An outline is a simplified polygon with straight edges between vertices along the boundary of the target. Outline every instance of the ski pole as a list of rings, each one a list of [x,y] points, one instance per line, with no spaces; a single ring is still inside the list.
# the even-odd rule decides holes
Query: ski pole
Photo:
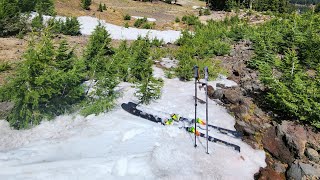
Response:
[[[205,73],[205,77],[206,89],[206,123],[207,121],[206,126],[206,142],[207,144],[206,153],[209,154],[208,149],[208,67],[205,67],[204,69]]]
[[[196,133],[197,122],[196,123],[197,115],[197,81],[199,77],[198,68],[198,66],[194,66],[194,70],[195,86],[195,124],[194,122],[195,131]],[[197,147],[196,138],[196,134],[195,135],[195,142],[194,147]]]

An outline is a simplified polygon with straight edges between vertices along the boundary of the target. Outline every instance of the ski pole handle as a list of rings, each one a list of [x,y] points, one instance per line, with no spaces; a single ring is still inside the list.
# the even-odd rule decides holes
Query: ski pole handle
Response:
[[[193,69],[194,71],[194,78],[197,79],[199,78],[198,68],[199,67],[195,65]]]
[[[204,69],[205,73],[205,78],[208,82],[209,75],[208,74],[208,69],[207,65]]]

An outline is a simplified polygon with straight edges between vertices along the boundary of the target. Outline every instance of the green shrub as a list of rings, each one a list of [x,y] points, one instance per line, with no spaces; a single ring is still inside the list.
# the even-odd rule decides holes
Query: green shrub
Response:
[[[90,5],[92,4],[92,0],[81,0],[81,7],[86,10],[90,10]]]
[[[200,22],[197,16],[191,15],[189,16],[184,16],[182,17],[182,21],[186,24],[191,25],[195,25],[200,24]]]
[[[129,23],[127,21],[124,26],[125,28],[129,28]]]
[[[100,3],[98,7],[98,11],[100,12],[103,12],[103,6],[101,2]]]
[[[30,41],[28,49],[23,56],[24,60],[16,72],[16,76],[9,80],[7,84],[0,89],[2,100],[5,99],[14,102],[14,107],[7,119],[9,121],[10,125],[18,129],[31,127],[40,123],[43,118],[49,119],[57,115],[64,113],[71,108],[73,104],[80,102],[83,97],[84,91],[81,85],[83,77],[83,65],[67,46],[58,50],[54,47],[51,36],[48,30],[45,30],[41,37],[40,41],[37,45],[34,41]],[[68,69],[63,68],[62,62],[69,65]]]
[[[103,4],[103,5],[102,9],[105,10],[107,10],[106,4]]]
[[[67,17],[63,27],[62,32],[63,34],[68,35],[74,36],[82,34],[80,32],[80,24],[76,17]]]
[[[135,94],[135,95],[138,99],[140,103],[146,104],[150,104],[151,101],[158,99],[161,97],[161,89],[163,86],[163,80],[152,77],[152,75],[148,77],[144,77],[142,81],[137,83],[137,87],[138,91]]]
[[[204,16],[205,15],[207,16],[211,14],[210,10],[207,8],[205,8],[204,12]]]
[[[0,63],[0,72],[3,72],[11,69],[11,67],[9,63],[7,62],[4,62]]]
[[[43,23],[43,17],[41,14],[33,18],[31,24],[32,28],[34,31],[38,31],[42,30],[44,26]]]
[[[124,17],[124,20],[131,20],[131,16],[128,14],[127,13]]]
[[[53,0],[40,0],[42,1],[37,1],[35,8],[38,13],[44,15],[48,15],[52,16],[56,15],[55,9],[54,8],[54,4]]]
[[[137,19],[134,24],[134,27],[138,27],[137,28],[142,26],[143,24],[147,23],[147,18],[145,17],[141,19]]]
[[[176,23],[179,23],[180,22],[180,18],[178,17],[176,17],[175,20]]]
[[[314,11],[315,13],[319,13],[320,11],[320,3],[319,3],[317,4],[316,5]]]

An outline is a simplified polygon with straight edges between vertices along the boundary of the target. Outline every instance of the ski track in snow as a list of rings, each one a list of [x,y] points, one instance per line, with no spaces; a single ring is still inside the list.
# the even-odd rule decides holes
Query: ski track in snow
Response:
[[[123,96],[118,101],[118,106],[110,112],[94,116],[83,117],[76,114],[60,116],[51,121],[46,121],[32,129],[19,131],[10,129],[8,124],[5,120],[0,120],[0,179],[115,179],[229,179],[253,179],[253,175],[262,167],[266,166],[265,161],[265,153],[259,150],[255,150],[240,140],[210,130],[210,135],[241,146],[241,154],[231,148],[218,144],[209,142],[209,156],[205,152],[206,141],[202,138],[197,138],[198,148],[193,147],[194,136],[174,126],[165,126],[131,115],[120,108],[121,103],[136,100],[133,94],[135,90],[130,83],[121,83],[119,89],[123,92]],[[177,113],[187,117],[194,117],[194,82],[182,82],[177,79],[164,79],[164,85],[161,99],[150,104],[148,108],[171,113]],[[235,119],[227,113],[226,109],[218,105],[213,101],[209,102],[209,123],[234,130]],[[212,86],[218,82],[231,86],[236,84],[220,76],[218,80],[209,82]],[[198,104],[198,117],[205,117],[205,104]],[[164,77],[163,70],[154,67],[154,75],[158,77]],[[205,99],[204,91],[199,91],[198,98]]]

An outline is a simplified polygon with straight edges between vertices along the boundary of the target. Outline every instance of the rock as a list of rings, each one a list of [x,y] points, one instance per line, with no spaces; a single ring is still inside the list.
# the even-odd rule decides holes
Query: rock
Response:
[[[223,93],[223,97],[222,97],[221,101],[227,104],[237,104],[243,99],[239,96],[241,96],[241,91],[240,91],[236,89],[224,89]]]
[[[263,135],[263,137],[262,142],[265,150],[266,150],[275,157],[283,162],[288,163],[288,164],[293,162],[294,161],[294,157],[289,150],[285,145],[281,138],[279,138],[276,134],[276,128],[274,127],[270,127]]]
[[[14,104],[10,102],[0,102],[0,119],[2,119],[6,118],[6,117],[12,109],[14,106]]]
[[[274,164],[274,168],[276,172],[281,173],[285,173],[286,171],[287,165],[285,164],[283,164],[279,162],[275,162]]]
[[[219,89],[215,90],[211,96],[210,97],[210,98],[215,99],[221,99],[223,96],[223,90],[222,89]]]
[[[217,82],[216,87],[225,88],[225,84],[219,83],[218,84]]]
[[[257,178],[256,176],[255,179],[262,180],[284,180],[286,179],[284,174],[279,173],[270,168],[265,168],[261,170],[260,171],[260,172]]]
[[[294,153],[300,157],[302,157],[304,154],[306,146],[307,140],[307,136],[306,131],[303,126],[293,123],[295,122],[283,121],[282,124],[277,126],[277,134],[280,136],[282,136],[285,142],[293,153]]]
[[[290,178],[294,180],[309,179],[313,179],[315,180],[320,178],[320,169],[313,166],[309,164],[307,164],[297,161],[295,161],[291,166],[289,170],[287,172],[287,176],[290,180]]]
[[[307,143],[309,147],[311,147],[317,151],[320,151],[320,133],[318,133],[314,132],[312,128],[308,127],[307,130],[307,138],[308,142]]]
[[[312,161],[317,162],[319,162],[320,158],[319,153],[315,150],[311,148],[307,148],[305,153],[308,158]]]
[[[253,135],[255,134],[255,130],[246,123],[243,121],[236,121],[235,128],[245,136]]]

